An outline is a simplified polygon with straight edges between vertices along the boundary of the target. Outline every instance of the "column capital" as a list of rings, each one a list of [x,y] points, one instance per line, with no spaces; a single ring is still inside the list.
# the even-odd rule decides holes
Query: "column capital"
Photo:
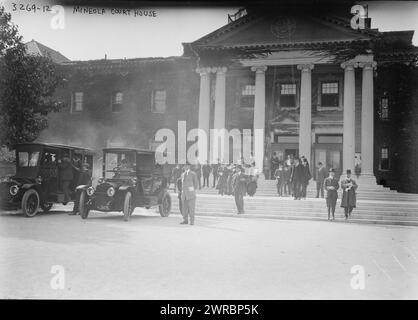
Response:
[[[200,68],[196,68],[198,69],[194,70],[202,76],[203,75],[209,74],[210,73],[212,68],[208,67],[204,67]]]
[[[359,66],[359,63],[354,61],[346,61],[340,64],[341,68],[342,68],[348,71],[349,70],[353,70]]]
[[[297,69],[302,71],[303,72],[308,72],[309,70],[309,72],[314,68],[314,64],[299,64],[298,66],[297,64]]]
[[[267,66],[253,66],[252,68],[251,66],[251,71],[255,72],[259,74],[264,74],[267,69]]]
[[[377,67],[377,63],[374,61],[370,61],[372,62],[359,62],[358,65],[359,67],[364,69],[365,70],[375,70]]]
[[[226,73],[227,71],[227,67],[214,67],[210,69],[212,70],[211,71],[215,73]]]

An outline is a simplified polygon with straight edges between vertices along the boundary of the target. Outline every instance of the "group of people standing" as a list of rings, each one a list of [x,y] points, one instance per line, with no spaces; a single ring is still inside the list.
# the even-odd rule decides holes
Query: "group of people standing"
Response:
[[[182,224],[188,224],[190,220],[190,225],[194,225],[195,210],[196,202],[196,190],[201,188],[197,173],[191,168],[190,164],[185,164],[181,169],[180,165],[175,167],[180,169],[180,174],[175,183],[175,188],[177,189],[179,202],[179,208],[183,218]],[[234,196],[238,214],[244,214],[244,202],[243,198],[247,192],[248,178],[245,174],[245,169],[240,165],[234,165],[233,167],[232,174],[228,175],[228,182],[231,186],[231,192]],[[222,165],[218,168],[222,171],[219,174],[220,178],[217,185],[224,183],[219,181],[227,174],[223,174],[223,167]]]
[[[295,158],[289,155],[285,162],[280,161],[276,153],[273,153],[271,164],[273,175],[277,182],[277,191],[279,196],[293,196],[295,200],[306,199],[307,191],[307,187],[312,177],[307,159],[303,156],[299,158]]]

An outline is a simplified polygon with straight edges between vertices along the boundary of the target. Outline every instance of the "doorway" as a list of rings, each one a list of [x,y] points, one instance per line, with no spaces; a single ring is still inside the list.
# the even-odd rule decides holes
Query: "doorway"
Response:
[[[322,162],[328,170],[332,167],[335,171],[335,175],[338,180],[342,173],[342,144],[315,144],[314,149],[315,147],[315,153],[314,164],[316,169],[318,168],[318,162]],[[314,176],[316,180],[317,171],[317,170],[315,170]]]

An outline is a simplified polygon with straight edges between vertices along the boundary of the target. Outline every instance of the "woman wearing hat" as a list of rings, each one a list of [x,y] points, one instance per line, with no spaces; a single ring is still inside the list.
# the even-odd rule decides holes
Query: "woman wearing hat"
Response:
[[[345,217],[346,221],[350,215],[351,217],[351,213],[356,206],[356,190],[358,186],[355,180],[352,178],[350,169],[349,168],[346,172],[346,178],[341,181],[341,186],[343,190],[343,194],[341,203],[341,207],[344,208]]]
[[[324,181],[324,188],[326,191],[326,200],[328,211],[328,220],[330,220],[330,215],[332,212],[332,220],[336,219],[335,218],[335,211],[336,203],[338,196],[337,190],[339,189],[339,185],[338,181],[335,177],[335,173],[334,169],[331,168],[329,171],[329,175]]]

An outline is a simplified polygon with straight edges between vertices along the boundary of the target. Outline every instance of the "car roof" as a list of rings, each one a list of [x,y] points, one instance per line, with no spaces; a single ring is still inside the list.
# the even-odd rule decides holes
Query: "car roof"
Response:
[[[151,150],[144,149],[126,148],[116,147],[114,148],[106,148],[102,150],[105,152],[132,152],[150,154],[155,154],[155,151]]]
[[[95,153],[95,151],[94,150],[82,147],[70,145],[61,144],[45,143],[35,142],[33,143],[19,143],[14,145],[14,149],[15,148],[19,146],[41,146],[54,148],[65,149],[77,150],[86,151],[91,153]]]

